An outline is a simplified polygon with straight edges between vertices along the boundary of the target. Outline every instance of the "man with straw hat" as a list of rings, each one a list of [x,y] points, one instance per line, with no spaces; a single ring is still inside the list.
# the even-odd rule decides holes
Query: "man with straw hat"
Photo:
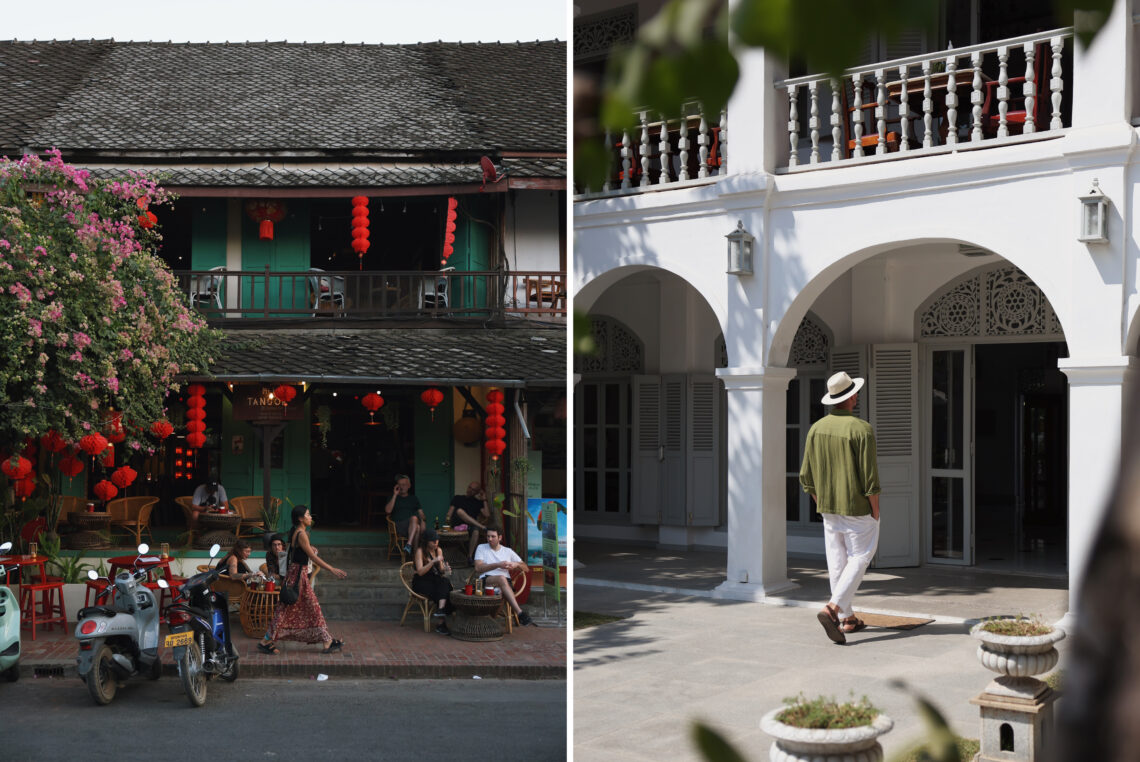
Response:
[[[804,491],[811,495],[824,524],[825,547],[830,580],[831,598],[817,616],[830,639],[839,645],[846,642],[845,634],[861,631],[866,625],[853,614],[852,599],[876,550],[879,533],[879,483],[875,437],[871,425],[852,414],[865,379],[852,377],[841,371],[827,380],[828,394],[821,399],[822,404],[831,407],[830,413],[814,423],[808,432],[800,478]]]

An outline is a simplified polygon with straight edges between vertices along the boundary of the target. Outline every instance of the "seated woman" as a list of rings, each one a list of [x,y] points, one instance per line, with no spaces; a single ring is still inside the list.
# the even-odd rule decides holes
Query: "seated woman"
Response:
[[[451,568],[444,559],[442,550],[439,546],[438,534],[433,529],[427,529],[421,533],[413,558],[415,574],[411,584],[413,591],[426,598],[437,602],[437,609],[433,616],[442,618],[452,609],[449,598],[452,587],[448,576],[451,572]],[[449,634],[446,623],[441,621],[435,631],[441,634]]]
[[[222,573],[232,579],[239,580],[243,582],[248,581],[251,577],[256,576],[257,572],[251,571],[245,562],[250,556],[252,548],[246,540],[237,539],[228,554],[219,560],[218,565],[225,569]]]

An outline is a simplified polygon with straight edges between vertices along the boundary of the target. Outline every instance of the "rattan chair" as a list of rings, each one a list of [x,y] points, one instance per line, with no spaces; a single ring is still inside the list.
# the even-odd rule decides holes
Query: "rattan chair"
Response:
[[[404,547],[407,543],[407,538],[398,534],[395,523],[389,514],[387,518],[388,546],[387,559],[390,560],[397,555],[400,559],[401,563],[405,563],[406,557]]]
[[[511,571],[510,577],[512,589],[517,602],[529,583],[529,569]],[[521,624],[518,614],[508,605],[505,596],[495,616],[503,616],[505,611],[508,634],[513,632],[513,624]],[[474,584],[478,576],[473,568],[468,577],[466,584]]]
[[[196,530],[191,527],[194,519],[194,512],[192,508],[193,502],[193,498],[190,494],[186,496],[180,496],[175,498],[175,502],[182,510],[186,519],[188,539],[188,544],[192,546],[195,538]]]
[[[118,498],[107,503],[107,511],[112,514],[111,525],[112,533],[116,530],[124,530],[133,537],[135,546],[140,544],[143,531],[147,533],[152,544],[153,538],[149,525],[150,515],[154,506],[158,501],[158,497],[144,496]]]
[[[72,512],[83,512],[87,501],[83,498],[74,496],[64,496],[59,499],[61,499],[61,506],[56,525],[56,527],[52,530],[58,532],[60,523],[66,523],[68,514]]]
[[[241,522],[237,536],[241,539],[254,536],[252,529],[256,528],[264,532],[268,531],[262,514],[263,498],[259,495],[254,496],[242,496],[229,499],[230,507],[241,516]],[[282,503],[281,498],[270,497],[270,508],[276,508]]]
[[[415,592],[410,584],[415,573],[414,562],[409,561],[402,564],[400,571],[400,578],[408,592],[409,598],[400,621],[402,627],[408,614],[414,607],[418,607],[423,617],[424,632],[431,632],[431,617],[435,605],[425,597]]]

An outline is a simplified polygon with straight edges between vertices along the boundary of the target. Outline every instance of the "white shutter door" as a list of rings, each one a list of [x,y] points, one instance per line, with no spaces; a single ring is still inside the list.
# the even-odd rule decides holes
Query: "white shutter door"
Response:
[[[660,441],[661,386],[659,376],[633,376],[633,457],[631,465],[632,488],[631,492],[630,521],[634,524],[659,524],[660,517],[661,448]]]
[[[875,345],[872,350],[871,376],[868,381],[871,404],[871,422],[875,432],[881,489],[880,504],[880,535],[875,567],[880,568],[918,565],[920,556],[920,505],[918,408],[917,344]]]
[[[718,456],[720,445],[720,382],[714,376],[692,375],[689,380],[689,436],[687,478],[689,524],[696,526],[715,526],[719,523],[720,485]]]
[[[867,379],[867,345],[857,345],[833,349],[830,355],[828,375],[843,371],[853,378],[862,377]],[[868,420],[866,392],[861,390],[854,413],[858,417]]]
[[[688,378],[683,375],[662,376],[661,391],[661,444],[663,451],[661,493],[659,497],[661,505],[661,521],[662,525],[681,526],[686,525],[686,447],[687,415],[686,396]]]

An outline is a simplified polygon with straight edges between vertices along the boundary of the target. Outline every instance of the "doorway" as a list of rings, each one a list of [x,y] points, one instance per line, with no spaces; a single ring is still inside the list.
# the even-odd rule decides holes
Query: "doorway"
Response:
[[[1066,379],[1057,366],[1057,359],[1068,355],[1063,341],[1019,344],[980,344],[973,347],[976,372],[974,414],[976,451],[974,461],[976,544],[976,566],[997,570],[1065,575],[1067,552],[1068,405]]]

